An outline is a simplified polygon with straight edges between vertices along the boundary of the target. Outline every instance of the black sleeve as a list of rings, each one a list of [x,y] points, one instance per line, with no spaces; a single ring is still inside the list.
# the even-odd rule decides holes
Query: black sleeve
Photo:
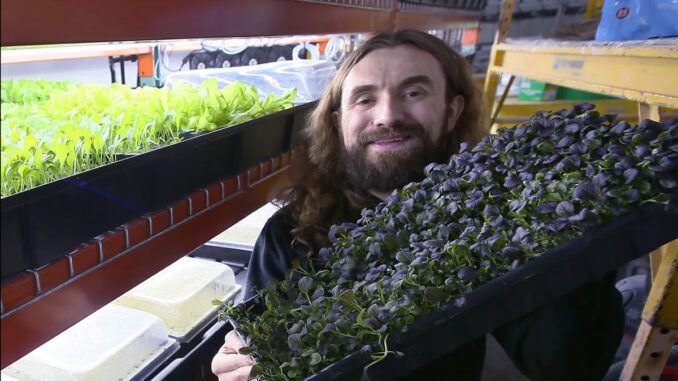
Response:
[[[601,380],[612,362],[623,335],[624,320],[623,303],[621,295],[614,286],[614,273],[581,288],[533,312],[494,331],[494,335],[518,368],[529,378],[534,381],[545,380],[553,381],[564,380]]]
[[[246,282],[244,298],[247,299],[254,295],[254,289],[264,289],[272,279],[282,280],[286,271],[290,266],[296,255],[292,248],[292,236],[291,232],[292,228],[287,216],[279,211],[270,218],[264,226],[256,242],[250,257]]]

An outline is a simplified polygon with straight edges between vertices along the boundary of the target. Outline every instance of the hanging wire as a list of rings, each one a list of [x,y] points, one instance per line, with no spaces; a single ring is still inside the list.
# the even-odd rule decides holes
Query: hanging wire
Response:
[[[160,86],[164,85],[165,72],[176,72],[181,71],[187,62],[187,60],[183,60],[180,66],[176,69],[171,68],[169,64],[169,60],[173,51],[171,50],[167,54],[168,45],[160,44],[157,49],[158,55],[157,59],[154,60],[154,70],[153,77],[160,85]]]

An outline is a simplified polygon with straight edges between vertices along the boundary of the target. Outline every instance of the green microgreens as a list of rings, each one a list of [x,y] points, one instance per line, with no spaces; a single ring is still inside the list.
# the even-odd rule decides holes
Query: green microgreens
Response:
[[[216,79],[205,81],[197,88],[187,84],[179,85],[172,89],[142,88],[132,89],[123,85],[74,84],[69,82],[14,80],[2,81],[1,137],[0,192],[3,197],[100,166],[114,161],[117,154],[141,153],[180,141],[182,132],[206,132],[237,124],[291,107],[297,91],[293,89],[279,97],[268,95],[262,99],[255,87],[237,83],[219,89]]]

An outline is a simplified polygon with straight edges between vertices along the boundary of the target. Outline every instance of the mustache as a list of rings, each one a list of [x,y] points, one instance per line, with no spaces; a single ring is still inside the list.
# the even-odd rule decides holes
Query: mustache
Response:
[[[380,140],[389,139],[402,138],[423,137],[425,134],[425,130],[423,126],[419,124],[401,124],[391,127],[381,127],[373,130],[363,131],[358,138],[358,144],[363,147]]]

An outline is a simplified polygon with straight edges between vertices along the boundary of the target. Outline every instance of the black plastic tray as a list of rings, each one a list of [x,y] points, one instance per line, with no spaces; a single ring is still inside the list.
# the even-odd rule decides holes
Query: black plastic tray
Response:
[[[390,356],[364,371],[364,367],[371,362],[369,355],[356,352],[329,366],[316,375],[309,377],[305,381],[356,380],[394,380],[405,378],[414,371],[442,357],[457,348],[547,303],[613,271],[630,260],[644,255],[678,237],[678,215],[666,212],[664,205],[648,205],[620,217],[548,252],[521,267],[490,282],[465,295],[466,303],[461,308],[450,304],[410,325],[405,333],[390,335],[388,348],[405,353],[401,358]],[[253,297],[244,303],[257,303]]]
[[[203,334],[199,341],[180,357],[174,358],[168,363],[156,374],[151,378],[153,381],[166,380],[192,380],[196,379],[196,375],[202,375],[204,380],[204,374],[212,371],[208,368],[211,360],[223,344],[225,334],[233,328],[225,322],[217,322],[209,328]]]
[[[237,174],[261,162],[287,152],[298,144],[298,133],[315,103],[309,103],[234,126],[215,131],[175,144],[132,157],[3,198],[1,209],[2,238],[0,247],[3,280],[26,269],[39,267],[59,259],[82,243],[146,213],[163,208],[189,194],[217,181]]]

